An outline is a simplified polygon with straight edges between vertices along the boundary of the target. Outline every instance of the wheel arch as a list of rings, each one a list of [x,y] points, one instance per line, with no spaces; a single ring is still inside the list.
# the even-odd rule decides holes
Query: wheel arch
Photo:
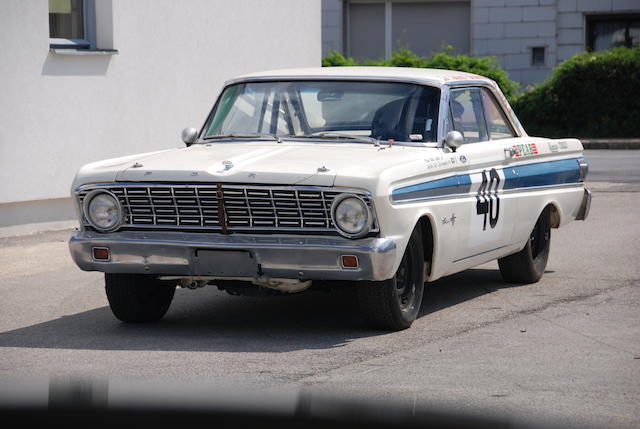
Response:
[[[427,277],[431,276],[433,266],[435,250],[436,246],[434,222],[433,218],[428,214],[423,214],[416,223],[416,226],[420,226],[421,236],[423,247],[423,255],[425,263],[425,272]]]
[[[547,202],[540,212],[541,215],[548,207],[550,211],[550,223],[552,228],[558,228],[561,224],[562,217],[561,210],[560,206],[555,201]]]

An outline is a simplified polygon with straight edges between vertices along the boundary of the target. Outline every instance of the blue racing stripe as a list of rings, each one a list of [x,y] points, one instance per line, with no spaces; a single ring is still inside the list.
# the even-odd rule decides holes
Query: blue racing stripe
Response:
[[[504,170],[506,180],[503,189],[510,189],[536,187],[574,183],[579,183],[580,168],[577,159],[566,159],[568,160],[553,161],[517,166],[509,168]],[[512,172],[515,171],[515,176]],[[509,177],[506,176],[509,172]]]
[[[425,198],[431,198],[464,194],[469,194],[471,187],[471,179],[469,175],[455,175],[457,176],[448,177],[410,186],[397,189],[392,192],[392,200],[395,201],[409,200]]]
[[[503,190],[530,188],[576,183],[580,182],[580,166],[577,158],[563,160],[542,162],[510,167],[503,169],[505,180]],[[468,194],[471,189],[471,175],[457,175],[400,188],[393,190],[391,196],[392,201],[402,201],[456,196]]]

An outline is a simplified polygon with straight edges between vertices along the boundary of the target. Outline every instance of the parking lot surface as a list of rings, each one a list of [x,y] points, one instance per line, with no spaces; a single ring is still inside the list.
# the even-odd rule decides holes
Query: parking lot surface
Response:
[[[592,163],[589,182],[595,193],[589,219],[552,231],[551,254],[544,278],[534,285],[505,285],[494,262],[427,284],[420,317],[408,331],[389,333],[368,330],[360,318],[353,294],[347,290],[335,293],[311,292],[288,296],[264,298],[234,297],[211,287],[196,290],[178,289],[170,311],[160,324],[126,325],[113,318],[104,293],[102,273],[81,272],[69,258],[67,243],[70,230],[0,240],[0,380],[58,376],[87,376],[112,380],[151,380],[207,383],[220,389],[244,388],[262,392],[302,391],[500,415],[535,421],[547,420],[564,425],[585,425],[597,427],[640,427],[640,151],[586,151]]]

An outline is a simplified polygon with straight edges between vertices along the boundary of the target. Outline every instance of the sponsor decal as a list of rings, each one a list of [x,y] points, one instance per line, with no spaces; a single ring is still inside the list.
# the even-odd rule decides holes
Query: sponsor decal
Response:
[[[483,220],[483,231],[486,230],[487,224],[487,220],[489,220],[489,225],[492,230],[497,224],[499,217],[500,202],[498,194],[498,190],[500,183],[500,177],[496,169],[492,169],[487,172],[487,170],[482,170],[482,182],[478,190],[476,197],[476,214],[484,217]]]
[[[456,218],[455,213],[451,213],[453,214],[449,217],[446,217],[442,219],[442,225],[451,224],[452,227],[454,227],[457,216]]]
[[[555,153],[559,151],[563,151],[568,149],[568,145],[567,141],[561,140],[562,141],[550,142],[549,143],[549,147],[551,151],[551,152]]]
[[[428,169],[432,169],[437,168],[444,167],[452,165],[456,163],[455,157],[447,158],[443,156],[434,156],[436,157],[426,158],[425,160]]]
[[[514,146],[512,147],[516,149],[516,153],[515,156],[516,158],[537,155],[538,151],[537,147],[535,143],[525,143],[527,144],[523,144],[513,145]]]

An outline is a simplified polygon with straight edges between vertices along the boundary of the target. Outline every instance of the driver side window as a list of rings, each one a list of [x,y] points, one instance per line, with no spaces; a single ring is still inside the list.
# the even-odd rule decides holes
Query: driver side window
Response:
[[[458,131],[463,135],[465,143],[472,143],[488,140],[487,128],[484,116],[481,93],[479,88],[466,88],[464,89],[455,89],[451,91],[450,102],[450,112],[454,130]]]

